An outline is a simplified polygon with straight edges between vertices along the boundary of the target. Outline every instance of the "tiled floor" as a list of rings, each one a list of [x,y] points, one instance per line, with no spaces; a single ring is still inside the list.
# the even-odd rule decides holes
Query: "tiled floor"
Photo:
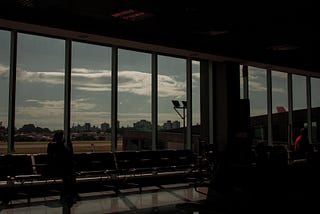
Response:
[[[137,189],[128,189],[124,190],[117,196],[111,191],[84,193],[80,194],[82,200],[78,202],[70,208],[70,213],[78,214],[123,213],[121,214],[134,213],[181,213],[182,211],[176,208],[176,204],[179,204],[187,202],[195,202],[204,200],[207,196],[196,191],[191,187],[186,184],[181,184],[177,185],[156,186],[144,188],[140,195]],[[63,208],[58,200],[58,196],[50,196],[52,197],[38,198],[32,198],[29,206],[27,205],[26,200],[20,200],[14,201],[7,207],[0,208],[0,214],[44,214],[42,213],[50,214],[57,214],[64,213]],[[207,192],[207,188],[200,188],[201,192],[205,193]]]

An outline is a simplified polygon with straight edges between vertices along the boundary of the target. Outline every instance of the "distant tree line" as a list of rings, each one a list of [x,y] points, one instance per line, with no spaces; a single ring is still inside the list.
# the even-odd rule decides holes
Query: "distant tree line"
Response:
[[[37,127],[33,124],[25,124],[27,125],[22,125],[24,126],[16,130],[16,134],[35,133],[40,134],[51,134],[52,132],[49,128],[45,128]]]

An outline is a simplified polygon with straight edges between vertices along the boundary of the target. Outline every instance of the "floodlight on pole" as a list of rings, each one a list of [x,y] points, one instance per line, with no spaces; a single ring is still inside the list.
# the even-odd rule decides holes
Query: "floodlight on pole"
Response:
[[[180,107],[180,102],[177,100],[172,100],[172,102],[175,108],[180,108],[181,106]]]
[[[184,105],[182,106],[181,106],[179,101],[177,100],[172,100],[173,106],[174,104],[174,109],[184,122],[185,116],[185,112],[184,108],[185,109]],[[183,109],[183,115],[181,115],[181,113],[176,109]]]
[[[187,101],[181,101],[183,105],[184,108],[187,108]]]
[[[185,134],[186,136],[185,129],[185,112],[186,114],[185,110],[187,107],[187,101],[180,101],[182,102],[182,106],[178,100],[172,100],[173,106],[174,104],[174,109],[183,121],[183,128],[184,136],[184,140],[185,141],[185,137],[186,139]],[[182,109],[183,111],[182,115],[177,109]],[[184,147],[186,143],[187,142],[185,142],[184,143]]]

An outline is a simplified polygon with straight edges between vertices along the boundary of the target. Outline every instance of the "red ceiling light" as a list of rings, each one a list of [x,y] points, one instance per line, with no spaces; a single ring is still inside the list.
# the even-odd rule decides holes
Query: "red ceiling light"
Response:
[[[131,9],[127,9],[129,10],[126,10],[112,14],[110,15],[115,18],[119,18],[124,20],[128,20],[132,21],[141,20],[151,16],[151,14],[150,13],[140,12],[142,11],[138,11]]]
[[[117,18],[121,18],[128,15],[129,14],[131,14],[135,12],[134,10],[130,9],[128,10],[126,10],[112,14],[111,16]]]
[[[284,45],[276,45],[267,47],[266,49],[272,51],[286,51],[293,50],[298,48],[300,47],[292,45],[286,44]]]

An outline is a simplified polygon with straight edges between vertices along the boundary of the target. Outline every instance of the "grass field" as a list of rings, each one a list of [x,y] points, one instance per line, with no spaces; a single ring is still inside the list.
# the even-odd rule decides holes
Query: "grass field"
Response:
[[[91,151],[100,152],[111,151],[111,141],[73,141],[73,148],[75,153],[88,152],[93,152]],[[47,149],[47,146],[48,142],[16,142],[15,145],[15,153],[18,154],[29,154],[46,153]],[[1,143],[0,146],[0,154],[6,154],[7,152],[7,144]],[[117,150],[120,151],[122,150],[122,141],[118,141]]]

